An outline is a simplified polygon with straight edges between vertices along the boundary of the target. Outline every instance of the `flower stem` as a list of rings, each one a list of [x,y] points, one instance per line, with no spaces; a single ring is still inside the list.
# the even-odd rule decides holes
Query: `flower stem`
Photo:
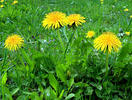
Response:
[[[59,30],[57,30],[57,34],[58,34],[59,41],[64,52],[64,45],[60,34]]]
[[[105,77],[109,76],[108,75],[108,60],[109,54],[107,49],[106,54],[106,72]]]
[[[4,55],[4,60],[2,66],[2,70],[5,64],[6,64],[7,54],[7,50],[5,50]]]

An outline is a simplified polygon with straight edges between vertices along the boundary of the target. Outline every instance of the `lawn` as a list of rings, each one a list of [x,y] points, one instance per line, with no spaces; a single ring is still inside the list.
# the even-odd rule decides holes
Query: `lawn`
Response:
[[[0,100],[132,100],[132,5],[132,0],[17,0],[0,0]]]

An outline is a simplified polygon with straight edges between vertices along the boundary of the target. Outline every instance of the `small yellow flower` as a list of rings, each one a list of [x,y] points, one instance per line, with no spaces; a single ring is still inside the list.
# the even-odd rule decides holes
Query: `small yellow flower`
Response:
[[[13,5],[17,4],[19,2],[16,0],[14,0],[12,4]]]
[[[126,12],[129,10],[127,8],[123,10]]]
[[[130,15],[130,18],[132,18],[132,15]]]
[[[42,22],[42,26],[49,29],[51,27],[57,29],[55,28],[60,28],[62,26],[66,25],[67,21],[66,20],[66,14],[65,14],[61,12],[56,11],[52,12],[46,15],[46,16]]]
[[[88,31],[87,36],[86,34],[86,38],[92,38],[95,34],[95,32],[93,31]]]
[[[100,0],[101,4],[105,3],[104,2],[104,0]]]
[[[130,35],[130,32],[125,32],[126,35]]]
[[[5,41],[5,45],[4,43],[5,47],[6,48],[10,50],[13,51],[15,50],[15,51],[19,48],[21,48],[24,42],[23,38],[19,35],[15,35],[17,34],[9,36],[8,36],[6,40]]]
[[[5,1],[3,0],[0,1],[1,3]]]
[[[5,5],[0,5],[1,8],[5,7],[3,6]]]
[[[102,34],[94,40],[94,46],[97,50],[102,49],[100,50],[105,52],[107,49],[110,54],[112,50],[112,48],[116,51],[118,51],[120,46],[121,48],[122,46],[120,40],[118,38],[114,33],[110,32],[105,32]]]
[[[70,26],[75,25],[77,28],[78,25],[82,25],[81,24],[86,22],[84,17],[83,17],[79,14],[72,14],[68,16],[67,19],[68,23],[66,23]]]

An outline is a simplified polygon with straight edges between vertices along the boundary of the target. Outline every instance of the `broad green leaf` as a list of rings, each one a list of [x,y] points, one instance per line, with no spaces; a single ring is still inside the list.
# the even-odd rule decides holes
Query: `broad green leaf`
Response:
[[[59,79],[60,78],[62,82],[66,82],[66,75],[64,69],[63,70],[64,65],[60,64],[62,65],[58,65],[56,68],[56,72]]]
[[[67,100],[72,98],[76,95],[72,93],[68,95],[65,99]]]
[[[27,97],[25,95],[21,95],[15,100],[27,100]]]
[[[7,72],[5,72],[2,78],[2,83],[3,85],[6,84],[7,78]]]
[[[58,87],[59,83],[58,82],[54,76],[53,74],[49,74],[49,78],[48,76],[50,84],[53,88],[54,88],[56,92],[58,91]]]
[[[74,86],[79,87],[86,87],[90,86],[86,83],[79,82],[74,84],[76,85]]]
[[[57,96],[54,90],[50,87],[49,86],[46,90],[45,88],[44,95],[44,99],[47,100],[54,100],[58,97]]]
[[[31,100],[41,100],[37,92],[33,92],[31,95]]]
[[[11,93],[11,95],[12,95],[16,94],[19,90],[19,88],[15,88]]]
[[[100,92],[97,88],[95,91],[96,95],[100,98],[102,97],[101,90]]]
[[[26,60],[30,67],[29,66],[30,69],[30,71],[31,73],[34,67],[34,64],[32,60],[30,58],[28,54],[22,49],[21,50],[22,54],[25,60]]]
[[[59,97],[59,99],[62,99],[64,93],[64,89],[63,89],[60,94]]]
[[[7,98],[7,100],[13,100],[12,96],[8,88],[6,87],[4,87],[4,91]]]
[[[127,55],[128,54],[131,52],[132,52],[132,43],[127,42],[129,43],[125,44],[126,45],[122,47],[121,50],[120,54],[119,55],[118,60],[123,60],[123,57],[124,59]]]
[[[31,95],[33,93],[25,91],[23,93],[27,95]]]
[[[74,78],[72,78],[68,81],[67,85],[68,83],[68,91],[74,83]]]
[[[88,86],[85,91],[85,95],[92,95],[93,91],[94,91],[92,87]]]

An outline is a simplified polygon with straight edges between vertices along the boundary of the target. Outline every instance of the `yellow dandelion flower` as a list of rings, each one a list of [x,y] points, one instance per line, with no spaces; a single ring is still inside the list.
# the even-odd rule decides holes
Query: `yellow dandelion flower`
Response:
[[[88,31],[87,36],[86,34],[86,38],[92,38],[95,34],[95,32],[93,31]]]
[[[67,17],[68,25],[70,26],[75,25],[76,26],[81,25],[81,24],[86,22],[84,17],[83,17],[79,14],[72,14]]]
[[[19,2],[16,0],[14,0],[12,4],[13,5],[17,4]]]
[[[130,18],[132,18],[132,15],[130,15]]]
[[[104,2],[104,0],[100,0],[101,4],[105,3]]]
[[[102,34],[94,40],[94,46],[97,50],[102,49],[100,50],[105,52],[107,49],[110,54],[112,50],[112,48],[116,51],[118,51],[119,47],[122,47],[120,40],[118,38],[114,33],[110,32],[105,32]]]
[[[127,8],[123,10],[126,12],[129,10]]]
[[[17,34],[9,36],[8,36],[6,40],[5,41],[5,48],[6,48],[12,51],[17,50],[19,48],[21,48],[24,42],[23,38],[19,35],[15,35]]]
[[[5,7],[3,6],[5,5],[0,5],[1,8]]]
[[[42,26],[46,28],[51,28],[49,27],[55,28],[55,29],[60,27],[66,25],[66,14],[65,14],[61,12],[56,11],[52,12],[46,15],[46,16],[42,22]]]
[[[5,1],[3,0],[0,1],[1,3]]]
[[[125,32],[126,35],[130,35],[130,32]]]

